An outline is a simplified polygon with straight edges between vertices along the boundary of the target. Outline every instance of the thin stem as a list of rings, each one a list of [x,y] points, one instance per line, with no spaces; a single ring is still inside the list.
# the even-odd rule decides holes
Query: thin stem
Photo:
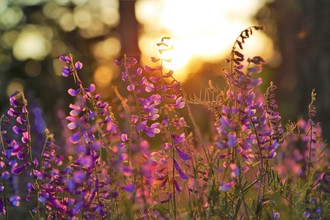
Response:
[[[97,163],[98,162],[96,162],[93,170],[95,175],[96,179],[99,180],[99,177],[97,171],[97,165],[96,167]],[[99,206],[100,204],[100,194],[98,189],[97,191],[97,200]],[[103,219],[103,217],[102,217],[100,212],[99,211],[100,218]],[[98,188],[100,187],[98,186],[94,186]]]
[[[27,124],[26,126],[27,126],[28,139],[28,143],[26,143],[27,147],[29,151],[29,158],[31,163],[33,163],[32,148],[32,144],[31,131],[30,126],[29,113],[27,107],[27,100],[26,100],[23,92],[21,90],[20,93],[22,96],[23,106],[23,110]]]
[[[138,109],[138,113],[139,119],[138,117],[138,122],[142,120],[141,112],[142,112],[141,104],[138,100],[138,98],[137,94],[135,90],[133,90],[132,93],[134,97],[137,109]],[[126,63],[126,55],[124,55],[124,64],[125,70],[127,74],[127,78],[128,78],[130,84],[133,85],[134,85],[133,81],[129,73]]]
[[[3,191],[3,198],[5,213],[5,220],[8,220],[7,203],[7,199],[5,187],[5,180],[6,179],[2,178],[2,184],[4,188]],[[0,140],[3,152],[1,153],[4,153],[5,151],[5,147],[3,139],[2,122],[4,118],[4,115],[2,115],[0,119]],[[0,154],[2,155],[4,154]],[[6,166],[6,163],[5,164]]]
[[[134,88],[132,92],[134,99],[136,108],[137,108],[138,119],[136,123],[139,124],[142,120],[142,113],[141,115],[142,109],[142,104],[138,101],[138,97],[137,93]],[[134,85],[132,78],[129,73],[129,71],[127,67],[127,58],[125,53],[124,56],[124,67],[127,74],[127,77],[129,81],[130,85]],[[132,156],[132,151],[131,149],[133,141],[133,135],[132,137],[133,131],[133,125],[131,122],[130,127],[130,131],[131,137],[129,141],[131,147],[129,148],[128,149],[129,158],[132,159],[133,155]],[[127,109],[125,109],[130,116],[132,115],[131,110],[130,112],[128,107]],[[141,133],[139,133],[139,137],[141,138]],[[138,139],[137,141],[139,141]]]
[[[29,151],[29,157],[31,165],[33,165],[32,145],[31,129],[29,117],[29,113],[27,107],[27,101],[23,92],[21,90],[20,92],[22,96],[23,106],[23,110],[27,124],[26,124],[28,136],[28,141],[26,144]],[[37,178],[35,179],[37,198],[37,215],[39,219],[41,218],[39,210],[40,209],[39,194],[40,193],[39,189],[39,185],[37,179]],[[34,168],[32,168],[32,172],[34,172]]]
[[[176,198],[175,178],[175,144],[173,140],[172,133],[171,119],[170,115],[167,110],[166,106],[165,105],[164,112],[165,110],[165,115],[168,115],[169,124],[168,125],[168,132],[169,132],[172,144],[173,147],[171,152],[172,162],[172,184],[173,204],[173,208],[174,220],[176,220],[177,215]],[[161,82],[161,91],[164,104],[165,103],[167,103],[166,100],[166,96],[164,91],[163,88],[165,84],[165,82],[163,74],[163,61],[161,58],[160,62],[161,68],[160,72]]]
[[[191,110],[190,106],[188,102],[186,102],[186,108],[188,112],[188,115],[193,125],[195,133],[196,133],[197,137],[198,140],[202,147],[204,153],[206,157],[208,162],[210,161],[210,156],[208,151],[206,151],[205,143],[200,131],[200,130],[197,124],[194,116]],[[184,99],[184,100],[188,100],[187,97],[187,95],[183,87],[180,82],[180,86]],[[174,77],[170,77],[177,83],[179,83]]]
[[[129,107],[127,103],[127,99],[125,98],[121,95],[117,86],[113,86],[112,89],[113,87],[116,96],[121,102],[122,105],[124,109],[127,114],[126,120],[130,121],[131,112]],[[133,143],[133,123],[130,123],[129,130],[129,146],[127,150],[128,152],[128,162],[132,162],[131,161],[133,157],[132,154],[131,147]],[[138,122],[139,121],[141,116],[139,115],[142,114],[138,110],[139,116]],[[136,97],[135,95],[134,97]]]
[[[43,160],[43,156],[46,149],[47,143],[52,137],[52,136],[48,129],[46,129],[45,132],[46,136],[43,146],[41,154],[41,160],[39,168],[41,173],[43,172],[43,164],[42,166]],[[36,216],[38,216],[38,219],[41,219],[40,210],[39,212],[40,208],[39,195],[40,195],[39,186],[38,178],[35,178],[35,182],[37,193],[37,212]]]
[[[0,141],[2,148],[3,152],[5,152],[5,147],[3,139],[2,124],[3,118],[4,120],[4,115],[2,115],[0,119],[0,133],[1,131],[0,136]]]
[[[173,209],[174,213],[174,219],[176,219],[176,211],[177,213],[176,206],[176,197],[175,182],[175,164],[174,166],[175,161],[174,156],[175,158],[175,148],[173,145],[172,152],[172,161],[173,165],[171,166],[173,166],[172,171],[173,187],[173,201],[174,211]]]
[[[311,161],[312,153],[312,145],[313,139],[312,141],[313,137],[313,122],[310,118],[310,133],[309,148],[308,160],[307,173],[307,178],[310,179],[310,175],[311,163],[312,159]]]
[[[262,172],[258,175],[261,175],[261,178],[259,178],[260,182],[260,187],[258,189],[257,205],[257,209],[260,202],[261,197],[264,197],[260,194],[265,192],[263,191],[261,186],[264,184],[264,177],[266,173],[264,169],[264,162],[261,147],[261,142],[260,142],[256,128],[253,122],[252,121],[251,116],[249,116],[249,121],[252,126],[254,132],[256,136],[256,140],[257,140],[259,153],[261,161],[260,166],[260,172]],[[259,212],[259,215],[261,215],[261,209]],[[257,218],[260,219],[260,216]],[[256,214],[258,214],[257,212]]]

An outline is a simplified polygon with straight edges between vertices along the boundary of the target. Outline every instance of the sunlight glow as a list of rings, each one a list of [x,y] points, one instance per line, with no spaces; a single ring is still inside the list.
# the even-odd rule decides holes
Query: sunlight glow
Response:
[[[8,7],[7,9],[0,13],[1,14],[0,19],[0,26],[2,26],[4,28],[11,28],[15,26],[23,19],[24,15],[22,9],[18,7]]]
[[[92,15],[88,9],[87,7],[76,7],[74,11],[73,20],[74,18],[74,23],[80,28],[86,28],[90,26],[92,22]]]
[[[94,74],[94,80],[98,87],[99,87],[103,88],[108,86],[111,81],[113,76],[113,72],[111,68],[108,66],[101,66],[97,68]]]
[[[192,70],[192,61],[207,62],[218,62],[228,56],[235,40],[242,30],[253,25],[258,25],[252,17],[262,5],[263,0],[251,0],[247,1],[235,0],[230,1],[220,0],[206,0],[202,1],[198,0],[160,0],[156,1],[146,0],[138,0],[136,6],[136,13],[138,21],[143,24],[144,30],[140,36],[139,45],[142,52],[142,63],[150,63],[148,60],[150,56],[157,56],[157,48],[153,49],[156,43],[160,41],[161,37],[168,36],[172,38],[174,47],[172,54],[172,62],[166,66],[174,70],[178,79],[184,80]],[[259,55],[267,59],[271,57],[272,51],[272,44],[270,39],[268,39],[264,33],[260,32],[255,34],[246,45],[246,53],[252,56]],[[151,45],[150,42],[156,42]]]
[[[13,94],[16,90],[23,91],[24,91],[24,84],[23,80],[22,80],[19,78],[15,78],[11,80],[8,85],[6,89],[6,93],[9,98],[11,94]]]
[[[17,40],[14,45],[13,49],[13,53],[15,57],[19,60],[25,60],[30,58],[33,59],[38,60],[42,60],[49,53],[51,49],[51,45],[50,41],[52,38],[52,31],[48,28],[42,28],[38,26],[28,25],[30,26],[26,26],[23,30],[18,36]]]
[[[107,39],[106,40],[97,42],[93,47],[93,51],[94,55],[97,59],[102,59],[104,60],[109,58],[110,57],[114,57],[118,56],[120,52],[121,46],[119,39],[115,37],[111,37]]]

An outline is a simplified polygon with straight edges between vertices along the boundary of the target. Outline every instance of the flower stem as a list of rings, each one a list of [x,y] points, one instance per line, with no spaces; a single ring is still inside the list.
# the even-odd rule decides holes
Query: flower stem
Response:
[[[7,199],[5,187],[5,181],[3,177],[2,180],[2,184],[4,188],[3,191],[3,199],[5,214],[5,220],[8,220],[7,203]],[[3,118],[4,120],[4,115],[2,115],[0,119],[0,141],[2,148],[4,154],[5,150],[5,147],[3,139],[2,124]]]

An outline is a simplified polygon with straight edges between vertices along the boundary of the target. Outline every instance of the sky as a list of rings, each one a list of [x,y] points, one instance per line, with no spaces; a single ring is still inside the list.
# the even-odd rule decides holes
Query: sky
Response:
[[[173,60],[167,66],[175,71],[177,79],[185,80],[188,75],[198,70],[203,62],[211,62],[215,63],[229,56],[232,46],[240,32],[250,26],[259,25],[253,18],[255,14],[265,3],[265,1],[258,0],[175,0],[138,0],[136,6],[136,14],[138,21],[143,25],[143,30],[140,35],[139,44],[141,50],[143,62],[148,63],[149,56],[156,56],[158,52],[155,43],[160,41],[160,38],[164,36],[170,36],[172,40],[173,50],[170,56]],[[247,53],[253,56],[258,55],[270,60],[273,55],[272,46],[272,41],[263,33],[256,33],[247,43]],[[154,44],[149,42],[155,42]]]
[[[139,33],[139,47],[141,51],[141,59],[142,65],[151,63],[149,58],[158,56],[158,49],[156,45],[162,37],[167,36],[172,39],[168,42],[174,49],[166,55],[173,61],[163,64],[168,68],[173,70],[177,79],[183,81],[202,69],[203,62],[216,63],[228,57],[234,42],[241,31],[252,25],[259,25],[253,17],[261,7],[265,4],[267,0],[136,0],[135,11],[137,19],[141,26]],[[35,78],[42,70],[38,62],[48,56],[55,57],[63,55],[63,51],[67,51],[70,45],[66,45],[63,41],[56,39],[56,34],[52,28],[35,24],[27,24],[19,31],[13,28],[26,18],[20,6],[38,4],[43,4],[42,12],[48,19],[52,19],[65,31],[69,33],[75,29],[83,38],[90,39],[106,36],[101,40],[91,45],[90,49],[98,63],[94,69],[93,78],[98,87],[105,88],[111,84],[112,79],[118,76],[118,70],[109,59],[113,60],[120,56],[121,51],[120,36],[113,34],[107,35],[109,29],[115,30],[120,21],[119,10],[119,0],[52,0],[48,1],[38,0],[15,0],[16,5],[10,0],[0,0],[0,25],[8,30],[1,35],[1,39],[6,47],[11,47],[16,60],[27,61],[24,72],[29,76]],[[248,56],[260,55],[271,64],[275,56],[272,42],[263,32],[259,32],[247,41],[245,52]],[[1,68],[5,68],[11,63],[10,58],[0,52]],[[60,75],[60,66],[54,59],[54,72]],[[8,91],[8,95],[19,84],[19,80],[13,88]],[[76,7],[67,7],[71,4]]]

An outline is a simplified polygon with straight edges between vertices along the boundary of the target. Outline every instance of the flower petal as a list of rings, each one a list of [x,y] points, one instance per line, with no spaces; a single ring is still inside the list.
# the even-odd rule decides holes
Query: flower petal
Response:
[[[188,154],[182,151],[181,151],[179,147],[177,147],[177,150],[176,148],[178,154],[182,160],[187,161],[185,160],[190,160],[191,158]]]
[[[175,159],[174,161],[174,166],[176,170],[177,170],[179,174],[182,179],[187,179],[188,177],[181,169],[179,165],[176,161]]]

